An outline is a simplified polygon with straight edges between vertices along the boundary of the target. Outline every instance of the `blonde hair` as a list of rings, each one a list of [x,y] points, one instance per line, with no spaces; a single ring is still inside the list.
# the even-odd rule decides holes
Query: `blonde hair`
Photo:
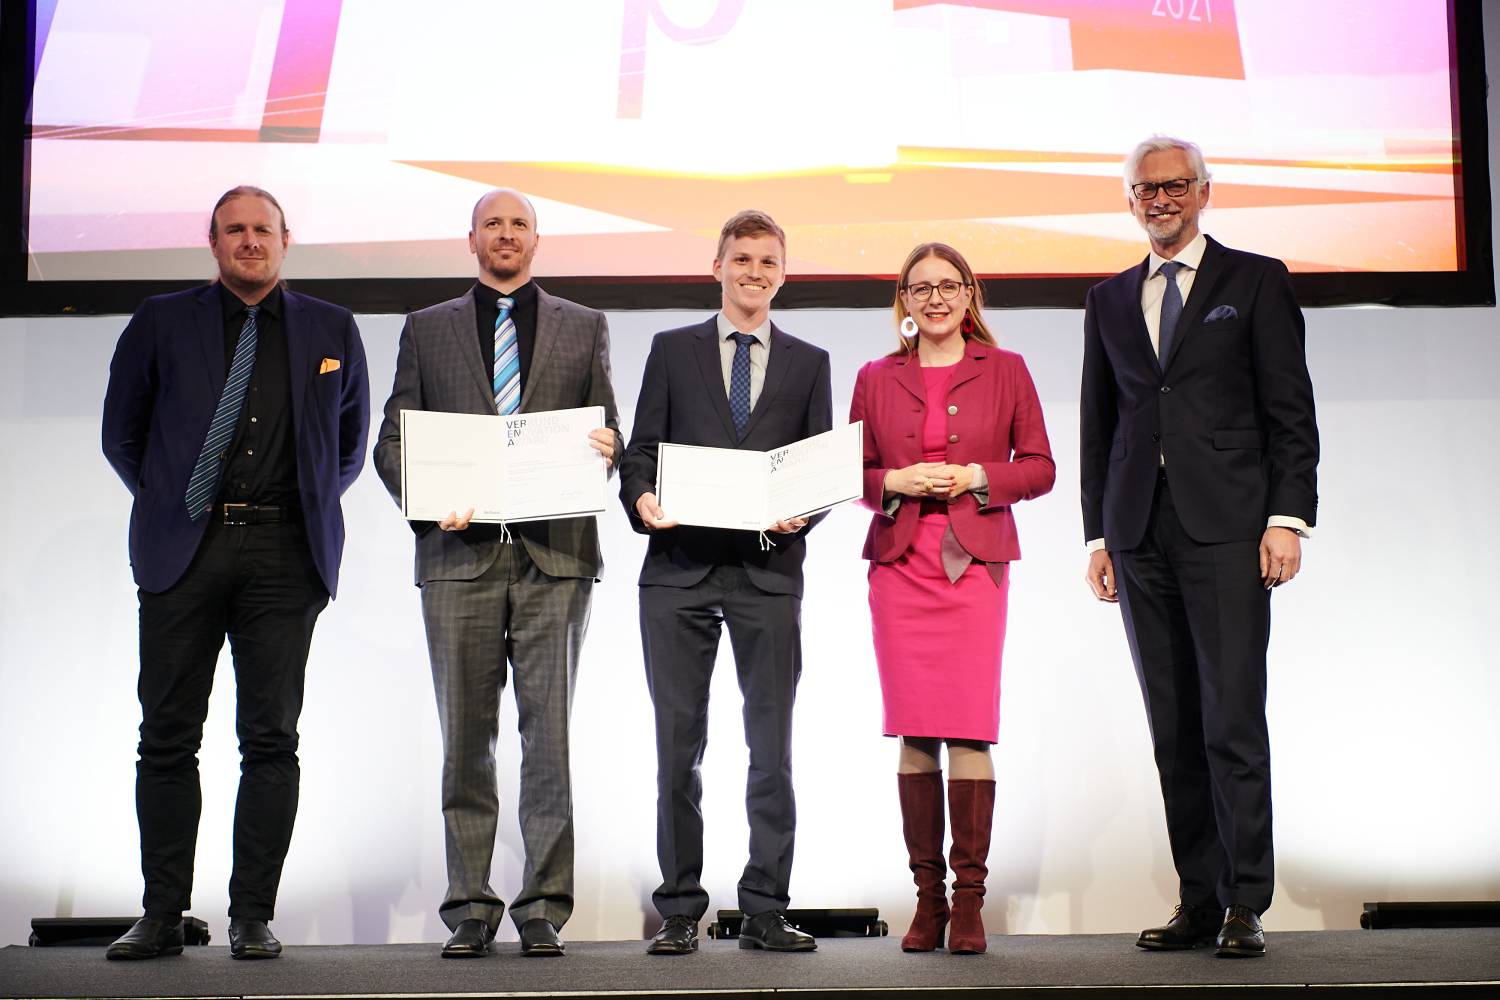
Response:
[[[899,346],[892,356],[906,356],[916,353],[918,338],[900,336],[901,323],[911,314],[906,309],[902,294],[907,289],[907,280],[913,268],[921,261],[931,257],[937,257],[952,265],[960,274],[965,285],[972,290],[965,314],[965,321],[971,328],[963,332],[964,339],[994,347],[999,345],[983,318],[983,288],[965,258],[952,246],[939,242],[928,242],[918,246],[911,251],[899,274],[893,305],[898,334]]]

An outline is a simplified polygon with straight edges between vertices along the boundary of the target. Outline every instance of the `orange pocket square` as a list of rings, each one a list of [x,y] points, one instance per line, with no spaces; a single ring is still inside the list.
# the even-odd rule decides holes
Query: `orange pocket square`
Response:
[[[320,365],[319,374],[325,374],[336,371],[340,368],[340,359],[324,357]]]

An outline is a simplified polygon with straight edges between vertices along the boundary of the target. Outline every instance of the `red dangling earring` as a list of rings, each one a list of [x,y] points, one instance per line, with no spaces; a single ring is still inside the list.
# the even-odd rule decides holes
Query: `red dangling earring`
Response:
[[[972,336],[975,330],[975,325],[971,314],[966,312],[961,324],[961,331],[965,337]]]

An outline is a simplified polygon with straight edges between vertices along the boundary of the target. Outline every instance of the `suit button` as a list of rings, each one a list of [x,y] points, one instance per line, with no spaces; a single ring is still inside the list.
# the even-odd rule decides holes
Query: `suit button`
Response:
[[[1161,387],[1160,392],[1161,395],[1168,395],[1171,391],[1171,387],[1165,385]]]
[[[1160,442],[1160,434],[1154,432],[1151,436],[1151,440],[1154,442]]]
[[[948,438],[949,443],[957,443],[959,440],[959,436],[956,434],[950,434]]]
[[[956,415],[958,412],[958,407],[955,405],[949,405],[946,412],[950,415]]]

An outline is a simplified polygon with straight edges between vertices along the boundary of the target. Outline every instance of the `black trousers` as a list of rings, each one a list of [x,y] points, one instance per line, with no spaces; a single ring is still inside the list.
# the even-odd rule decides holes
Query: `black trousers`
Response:
[[[212,523],[189,568],[173,587],[162,593],[139,592],[141,669],[138,690],[143,712],[136,788],[146,915],[171,917],[189,909],[201,802],[197,757],[218,655],[228,635],[236,682],[236,725],[242,762],[235,816],[229,916],[270,920],[297,809],[299,778],[297,721],[302,707],[305,669],[314,624],[329,600],[299,523],[228,526]]]
[[[641,586],[640,617],[648,685],[654,706],[658,762],[657,850],[663,881],[653,894],[653,902],[662,916],[681,915],[701,919],[710,900],[700,881],[703,867],[702,762],[706,746],[709,691],[722,625],[727,624],[742,696],[745,739],[750,754],[745,803],[750,830],[749,858],[738,885],[738,907],[748,915],[788,907],[796,822],[791,763],[792,710],[801,669],[800,597],[762,592],[740,567],[720,566],[694,587]]]
[[[1127,635],[1146,706],[1165,807],[1171,851],[1180,882],[1180,900],[1187,904],[1244,905],[1262,913],[1270,906],[1274,881],[1269,740],[1266,719],[1266,653],[1269,637],[1270,599],[1259,572],[1259,539],[1215,544],[1197,544],[1181,527],[1165,475],[1160,477],[1146,534],[1137,549],[1113,553]]]

